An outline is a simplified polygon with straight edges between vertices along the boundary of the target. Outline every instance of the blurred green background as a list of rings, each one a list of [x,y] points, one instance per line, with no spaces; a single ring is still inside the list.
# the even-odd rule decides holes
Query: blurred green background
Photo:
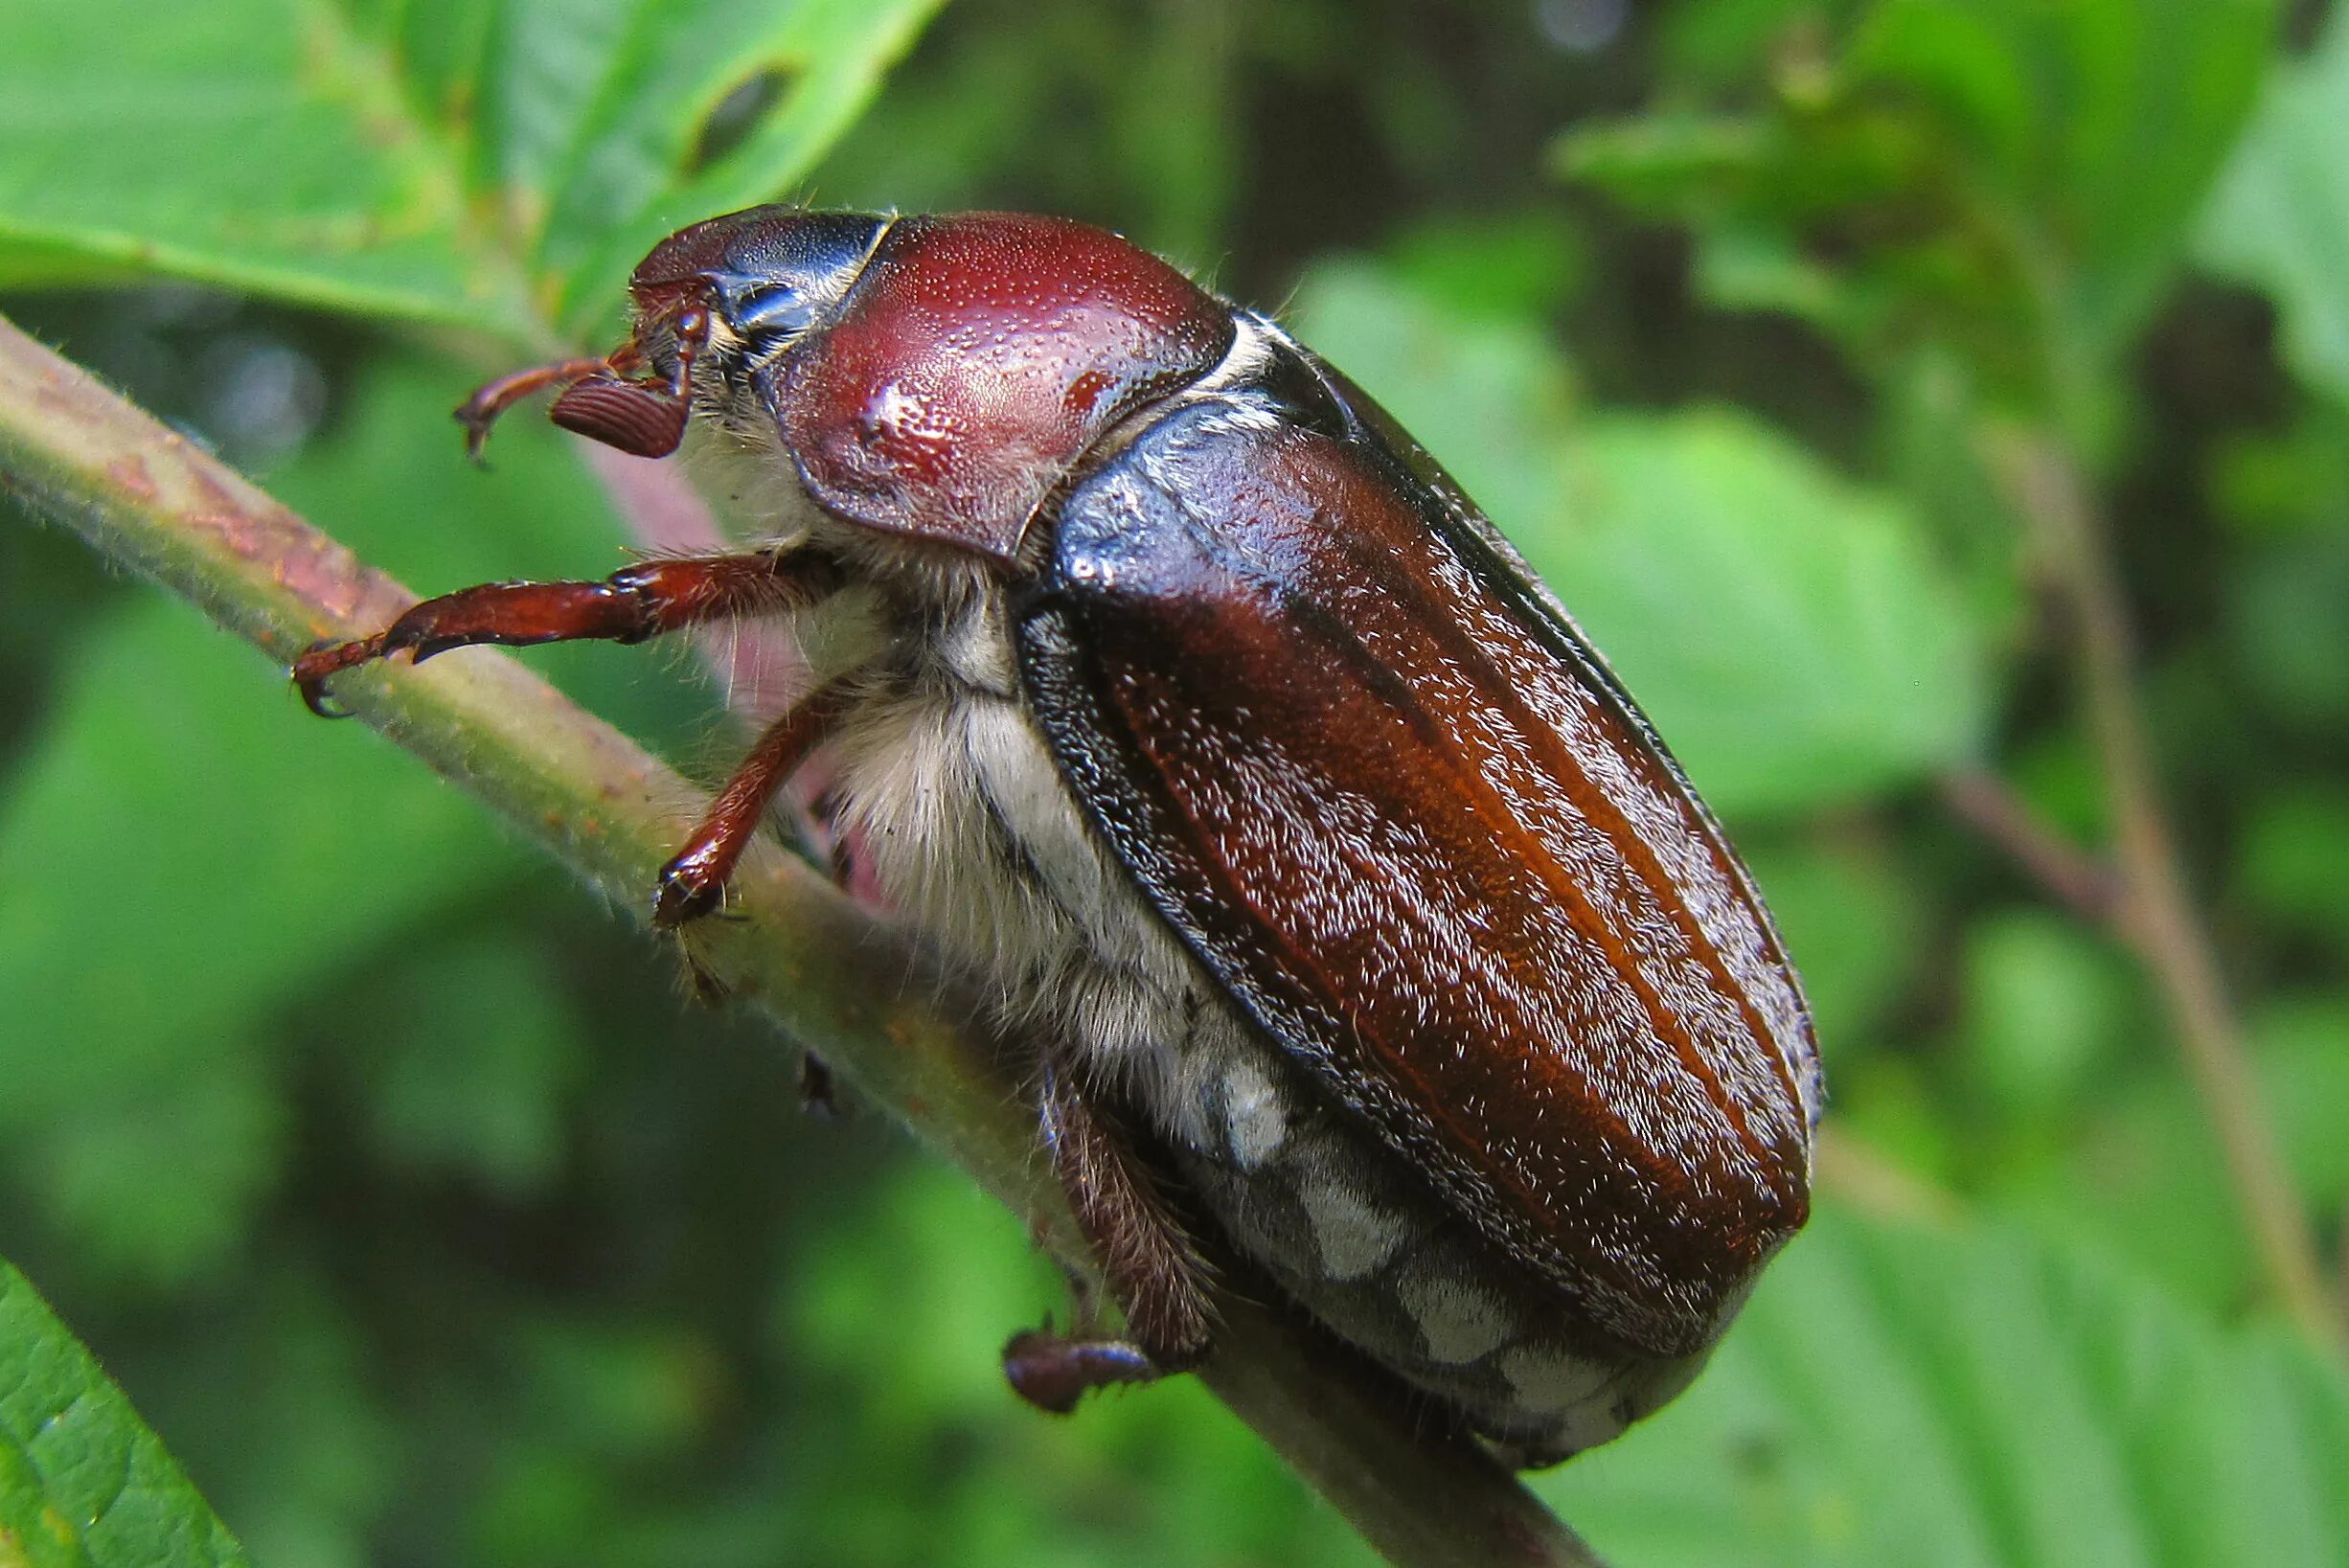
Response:
[[[2112,839],[2110,778],[2075,654],[2078,585],[2039,475],[2079,484],[2131,622],[2159,788],[2338,1329],[2349,1181],[2349,8],[2256,0],[232,0],[202,6],[0,7],[0,308],[215,446],[368,557],[428,592],[495,577],[600,575],[622,562],[623,525],[559,437],[527,417],[501,430],[490,474],[466,467],[445,411],[482,375],[614,330],[625,267],[679,222],[778,194],[846,206],[1040,208],[1113,225],[1292,327],[1392,406],[1539,564],[1650,710],[1754,865],[1814,995],[1836,1133],[1819,1209],[1693,1393],[1616,1445],[1537,1483],[1619,1565],[2349,1563],[2349,1395],[2338,1345],[2293,1328],[2256,1252],[2162,989],[2111,927],[2058,899],[1971,821],[1986,798],[2100,855]],[[1049,1421],[1014,1404],[993,1367],[1002,1335],[1061,1304],[1017,1224],[871,1115],[825,1125],[798,1114],[789,1041],[684,1001],[673,961],[371,734],[316,725],[249,650],[0,502],[0,1245],[100,1354],[257,1559],[271,1565],[1352,1563],[1369,1554],[1196,1387],[1171,1384]],[[706,780],[740,742],[685,658],[589,647],[531,662]]]

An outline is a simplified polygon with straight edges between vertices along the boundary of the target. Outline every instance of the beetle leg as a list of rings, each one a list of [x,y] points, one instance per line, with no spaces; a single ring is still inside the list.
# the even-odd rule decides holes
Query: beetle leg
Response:
[[[778,787],[833,728],[848,706],[848,688],[836,681],[814,692],[770,724],[720,792],[685,846],[659,873],[652,917],[654,926],[668,930],[714,911],[722,898],[724,883],[758,830],[768,803]]]
[[[418,661],[456,648],[479,645],[522,646],[586,638],[631,643],[693,625],[767,611],[828,593],[836,583],[836,570],[829,558],[810,554],[750,554],[647,560],[598,581],[506,582],[481,585],[418,602],[384,630],[368,637],[312,647],[295,662],[291,673],[310,709],[324,716],[339,716],[325,705],[324,682],[335,672],[405,649]]]
[[[1049,1328],[1019,1332],[1006,1346],[1003,1358],[1006,1377],[1024,1399],[1049,1412],[1067,1413],[1086,1390],[1113,1383],[1145,1382],[1197,1366],[1207,1354],[1213,1329],[1208,1267],[1158,1189],[1141,1151],[1103,1109],[1047,1064],[1038,1098],[1043,1137],[1079,1225],[1101,1262],[1108,1291],[1126,1315],[1129,1337],[1055,1334]]]

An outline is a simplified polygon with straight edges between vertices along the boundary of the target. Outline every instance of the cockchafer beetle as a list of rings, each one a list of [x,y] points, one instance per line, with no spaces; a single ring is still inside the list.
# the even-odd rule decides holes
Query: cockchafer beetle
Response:
[[[742,616],[785,614],[860,626],[816,646],[856,649],[767,730],[658,883],[654,919],[671,928],[711,911],[779,784],[819,745],[832,749],[836,816],[898,912],[985,985],[1002,1031],[1030,1044],[1041,1137],[1127,1321],[1125,1337],[1020,1333],[1005,1352],[1013,1386],[1042,1407],[1197,1365],[1216,1332],[1207,1252],[1232,1248],[1319,1322],[1518,1464],[1549,1463],[1612,1437],[1688,1383],[1772,1254],[1805,1220],[1820,1079],[1805,1000],[1750,877],[1651,727],[1552,593],[1421,448],[1351,383],[1262,315],[1233,307],[1115,235],[1060,218],[996,214],[892,217],[764,206],[694,224],[658,244],[632,274],[633,331],[617,352],[493,381],[458,411],[475,447],[503,408],[550,385],[556,423],[630,453],[666,456],[689,431],[774,509],[767,537],[742,554],[647,560],[601,581],[489,584],[421,602],[377,635],[310,650],[292,671],[315,708],[334,671],[399,651],[650,635]]]

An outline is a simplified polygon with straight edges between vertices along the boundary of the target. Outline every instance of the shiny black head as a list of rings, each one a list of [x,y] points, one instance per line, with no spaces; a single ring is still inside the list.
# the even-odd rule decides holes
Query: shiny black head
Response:
[[[712,218],[681,230],[658,245],[634,271],[630,286],[643,321],[652,321],[696,305],[722,321],[755,356],[761,349],[787,343],[808,330],[849,292],[891,219],[874,214],[813,213],[788,206],[764,206]]]

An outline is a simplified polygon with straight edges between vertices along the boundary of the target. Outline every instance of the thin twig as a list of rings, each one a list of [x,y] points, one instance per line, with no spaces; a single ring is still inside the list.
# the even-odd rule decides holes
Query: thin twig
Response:
[[[2111,925],[2119,919],[2125,904],[2123,878],[2118,869],[2068,840],[2048,824],[2004,781],[1985,769],[1968,768],[1950,773],[1942,781],[1942,796],[1953,814],[1981,836],[2003,850],[2035,882],[2084,920],[2099,925]]]
[[[2053,578],[2069,609],[2084,698],[2102,761],[2123,898],[2112,921],[2152,977],[2223,1149],[2232,1186],[2269,1289],[2288,1314],[2319,1342],[2338,1347],[2348,1327],[2325,1286],[2312,1222],[2287,1172],[2237,1017],[2228,1002],[2212,943],[2192,905],[2161,798],[2133,677],[2134,639],[2109,553],[2106,530],[2073,454],[2051,440],[2016,436],[1994,444],[1994,462],[2019,511],[2040,535]]]
[[[374,630],[413,601],[410,594],[231,472],[0,319],[0,487],[182,596],[282,665],[313,639]],[[1090,1269],[1057,1187],[1036,1157],[1033,1126],[993,1049],[963,1025],[949,988],[899,937],[779,850],[761,848],[733,884],[733,919],[704,922],[695,958],[730,989],[757,1002],[796,1037],[816,1042],[848,1078],[1018,1213],[1055,1252]],[[642,917],[655,872],[705,802],[669,769],[501,654],[476,649],[418,668],[369,669],[338,683],[336,693],[369,723],[496,809],[594,888]],[[1417,1568],[1500,1564],[1538,1568],[1594,1568],[1598,1559],[1513,1478],[1470,1444],[1430,1441],[1380,1395],[1334,1366],[1310,1336],[1262,1307],[1234,1300],[1203,1380],[1392,1562]],[[289,700],[256,670],[253,701]]]

